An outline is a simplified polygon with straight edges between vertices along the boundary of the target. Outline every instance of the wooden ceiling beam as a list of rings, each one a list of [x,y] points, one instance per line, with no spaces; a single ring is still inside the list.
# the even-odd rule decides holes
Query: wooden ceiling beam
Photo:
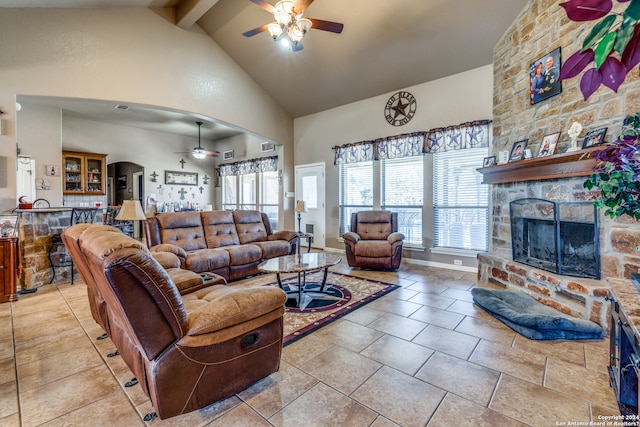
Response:
[[[175,10],[175,20],[177,26],[186,30],[192,26],[212,7],[219,1],[217,0],[183,0],[176,5]]]

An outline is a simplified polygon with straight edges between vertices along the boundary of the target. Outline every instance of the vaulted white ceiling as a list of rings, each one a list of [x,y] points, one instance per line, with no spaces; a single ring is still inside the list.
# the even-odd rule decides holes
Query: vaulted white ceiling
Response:
[[[304,50],[293,52],[274,42],[266,32],[247,38],[241,33],[273,21],[273,16],[249,0],[0,0],[0,7],[51,7],[88,8],[125,7],[150,8],[173,23],[187,30],[196,23],[295,118],[479,67],[491,63],[493,47],[529,0],[313,0],[305,12],[305,16],[343,23],[345,28],[340,35],[312,28],[303,41]],[[266,0],[274,5],[275,0]]]

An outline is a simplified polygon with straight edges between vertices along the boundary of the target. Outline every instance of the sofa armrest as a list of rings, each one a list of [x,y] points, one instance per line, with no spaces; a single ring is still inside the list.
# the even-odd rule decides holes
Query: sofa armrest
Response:
[[[268,240],[272,241],[275,240],[284,240],[291,243],[292,241],[298,237],[298,233],[294,231],[280,230],[268,236]]]
[[[155,251],[151,253],[152,256],[165,270],[171,268],[179,268],[181,264],[180,260],[176,254],[169,252],[155,252]]]
[[[185,262],[187,257],[186,251],[180,247],[176,245],[164,243],[159,245],[154,246],[149,250],[152,252],[167,252],[172,253],[179,258],[181,262]]]
[[[191,336],[203,335],[246,322],[272,312],[279,309],[284,313],[284,305],[288,296],[280,289],[273,287],[265,287],[242,289],[238,290],[223,286],[213,286],[206,297],[207,302],[188,313],[188,330],[186,335]]]
[[[387,241],[392,245],[397,242],[402,242],[405,237],[402,233],[397,232],[393,232],[395,233],[391,233],[387,238]]]
[[[352,243],[354,244],[361,240],[360,236],[356,233],[352,232],[346,232],[342,236],[346,243],[347,242]]]

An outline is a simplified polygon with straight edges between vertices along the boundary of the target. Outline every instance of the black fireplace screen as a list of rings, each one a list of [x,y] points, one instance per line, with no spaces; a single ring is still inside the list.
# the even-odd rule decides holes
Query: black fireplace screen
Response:
[[[592,202],[565,202],[557,203],[541,199],[528,198],[511,201],[510,206],[511,230],[513,260],[528,265],[558,274],[579,277],[599,279],[600,275],[597,212]]]

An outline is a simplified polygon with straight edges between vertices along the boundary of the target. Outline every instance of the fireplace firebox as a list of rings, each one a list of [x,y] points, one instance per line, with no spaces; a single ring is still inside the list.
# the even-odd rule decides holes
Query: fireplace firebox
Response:
[[[600,279],[600,271],[597,214],[595,206],[592,202],[554,202],[533,197],[511,201],[510,206],[512,249],[513,260],[517,262],[558,274],[577,277]]]

